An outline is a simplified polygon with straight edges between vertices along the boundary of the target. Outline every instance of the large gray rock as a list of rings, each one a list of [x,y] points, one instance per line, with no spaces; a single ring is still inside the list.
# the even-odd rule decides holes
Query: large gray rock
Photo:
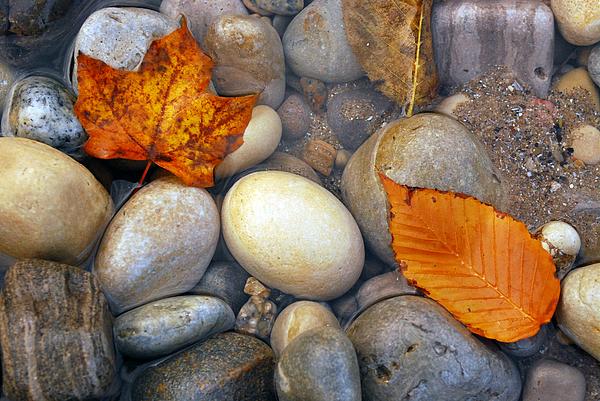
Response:
[[[365,311],[352,323],[347,332],[357,352],[362,377],[363,395],[365,401],[395,401],[400,400],[423,401],[454,401],[459,400],[518,401],[521,389],[519,373],[513,362],[500,352],[490,349],[478,340],[446,311],[433,301],[415,296],[401,296],[379,302]]]
[[[13,265],[6,274],[4,287],[0,296],[0,341],[2,349],[3,393],[13,401],[52,400],[86,400],[102,398],[110,393],[112,385],[116,380],[116,363],[111,328],[112,320],[107,303],[98,285],[91,274],[77,267],[41,260],[23,260]]]
[[[213,71],[213,82],[218,93],[225,96],[239,96],[251,94],[260,94],[257,104],[263,104],[277,109],[284,99],[285,89],[285,63],[282,44],[279,36],[267,19],[254,16],[234,16],[226,15],[215,19],[209,27],[204,40],[204,48],[215,63]]]
[[[221,299],[212,297],[191,295],[169,298],[149,303],[125,313],[116,318],[114,326],[114,336],[117,347],[123,354],[138,359],[150,359],[169,354],[195,342],[212,335],[233,328],[235,317],[230,307]]]
[[[355,351],[349,339],[339,328],[331,327],[320,327],[301,334],[292,341],[285,349],[278,363],[275,376],[277,391],[280,401],[361,401],[360,377],[358,364]]]
[[[545,97],[549,90],[553,67],[554,35],[554,18],[551,9],[538,0],[481,1],[477,0],[450,0],[435,3],[432,15],[432,29],[435,57],[441,85],[446,87],[464,84],[491,67],[498,65],[506,65],[515,72],[518,78],[532,87],[537,96]]]
[[[274,401],[273,386],[273,354],[271,349],[261,341],[251,336],[228,332],[213,337],[173,356],[144,372],[135,380],[132,390],[132,401],[259,401]]]
[[[598,44],[592,50],[588,59],[588,64],[587,68],[591,78],[596,84],[596,85],[600,86],[600,44]]]
[[[283,37],[283,44],[287,63],[297,76],[313,78],[326,82],[344,82],[356,80],[365,74],[347,42],[342,14],[341,0],[316,0],[300,12],[289,25]]]

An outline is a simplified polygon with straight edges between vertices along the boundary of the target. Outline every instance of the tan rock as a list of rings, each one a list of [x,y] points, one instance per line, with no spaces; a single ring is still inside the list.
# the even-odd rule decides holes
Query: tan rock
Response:
[[[456,111],[460,105],[464,104],[470,100],[466,94],[462,93],[458,93],[445,98],[445,99],[440,102],[434,111],[438,113],[443,114],[449,117],[456,119]]]
[[[571,146],[574,149],[573,158],[580,160],[586,164],[596,164],[600,162],[600,130],[590,125],[581,125],[573,130],[572,133],[573,140]]]
[[[329,176],[332,172],[336,157],[337,151],[332,145],[322,140],[314,139],[307,142],[303,150],[302,157],[304,161],[317,171],[326,176]]]
[[[309,330],[316,328],[329,326],[330,327],[340,328],[338,321],[334,314],[326,307],[316,302],[308,301],[297,301],[285,308],[279,315],[275,321],[271,334],[270,343],[276,356],[279,356],[290,342],[299,335]]]
[[[274,170],[287,172],[299,175],[308,179],[322,186],[321,180],[312,167],[302,160],[286,153],[280,152],[275,152],[272,156],[267,159],[264,164],[266,170]]]
[[[252,117],[244,133],[243,137],[244,143],[234,152],[226,156],[222,163],[217,166],[215,170],[215,177],[218,179],[231,176],[263,161],[269,157],[276,149],[281,139],[282,131],[282,124],[277,112],[268,106],[261,105],[254,108],[252,113]]]
[[[562,282],[561,298],[557,310],[557,320],[561,330],[578,345],[597,359],[600,360],[600,317],[600,264],[594,264],[573,270]]]
[[[600,94],[598,90],[587,71],[583,66],[572,70],[568,72],[559,78],[554,87],[555,90],[566,93],[575,92],[579,91],[583,89],[590,93],[592,102],[596,110],[600,112]]]
[[[113,206],[109,194],[86,168],[61,152],[47,145],[28,139],[11,137],[0,139],[0,252],[18,258],[40,258],[73,264],[80,263],[91,251],[91,247],[112,214]]]
[[[335,167],[341,170],[343,170],[348,163],[352,155],[353,154],[344,149],[340,149],[342,150],[338,150],[336,155],[335,162]]]
[[[396,264],[390,245],[391,241],[388,224],[387,200],[378,173],[382,172],[399,183],[411,186],[453,191],[468,194],[502,209],[504,203],[503,190],[499,176],[481,143],[462,124],[447,116],[430,113],[422,113],[410,118],[398,120],[390,123],[373,135],[354,153],[344,171],[341,185],[344,202],[352,213],[360,227],[367,243],[377,256],[389,265]]]
[[[95,260],[94,273],[111,304],[112,311],[117,314],[151,301],[183,293],[193,288],[205,272],[215,251],[219,235],[219,218],[217,208],[211,196],[204,189],[185,186],[175,176],[155,180],[135,194],[121,209],[107,228]]]
[[[551,6],[560,31],[565,39],[571,43],[580,46],[592,45],[600,40],[600,7],[597,0],[551,0]]]
[[[335,196],[314,182],[294,174],[275,171],[251,173],[237,181],[226,195],[222,208],[223,236],[231,253],[244,269],[266,285],[292,295],[315,300],[328,300],[340,296],[354,284],[360,275],[364,261],[364,248],[361,233],[351,214]]]

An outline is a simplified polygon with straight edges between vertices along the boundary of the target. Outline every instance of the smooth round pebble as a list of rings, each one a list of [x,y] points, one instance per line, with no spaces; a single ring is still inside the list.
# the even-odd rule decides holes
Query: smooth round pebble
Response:
[[[14,84],[7,106],[7,115],[2,121],[2,136],[10,136],[26,138],[41,142],[51,146],[65,153],[78,158],[83,158],[84,154],[81,148],[88,137],[75,114],[73,106],[76,99],[62,84],[52,78],[40,76],[30,76]]]
[[[222,208],[222,221],[224,238],[231,253],[243,268],[266,285],[297,297],[315,300],[326,300],[336,298],[351,288],[360,275],[364,260],[364,248],[361,233],[351,214],[335,196],[314,182],[294,174],[276,171],[255,172],[242,178],[234,184],[225,197]]]
[[[571,146],[574,150],[573,157],[585,163],[591,165],[600,163],[600,130],[593,126],[589,125],[581,125],[572,130],[571,135],[573,139]]]
[[[459,106],[463,105],[470,100],[466,94],[462,93],[457,93],[443,99],[436,107],[434,111],[452,118],[457,119],[456,112]]]
[[[397,271],[392,271],[371,278],[363,283],[356,294],[356,298],[358,305],[358,311],[362,311],[384,299],[390,298],[401,295],[418,295],[416,288],[411,286],[403,275]]]
[[[275,370],[275,382],[279,401],[361,401],[360,373],[355,351],[349,339],[339,328],[329,327],[320,327],[305,332],[299,335],[283,352]]]
[[[524,387],[522,401],[584,401],[586,397],[586,382],[585,377],[579,369],[560,362],[549,359],[542,359],[537,361],[528,369],[526,381]]]
[[[546,249],[550,251],[546,245],[550,245],[566,255],[574,256],[578,254],[581,248],[581,239],[574,227],[567,223],[560,221],[551,221],[543,226],[541,230],[542,241],[542,245]]]
[[[290,140],[297,140],[302,138],[309,132],[311,121],[311,115],[312,113],[310,107],[305,100],[303,96],[297,93],[292,93],[284,101],[277,111],[282,123],[283,129],[283,138]]]
[[[245,130],[243,137],[243,144],[236,150],[226,156],[222,163],[217,166],[215,170],[215,177],[218,179],[231,176],[263,161],[273,154],[279,144],[282,133],[282,124],[277,112],[268,106],[261,105],[254,108],[252,114],[251,120]]]
[[[342,13],[342,0],[316,0],[302,10],[289,24],[283,37],[283,46],[287,63],[295,74],[301,77],[307,77],[330,83],[352,81],[362,77],[364,73],[347,41]]]
[[[569,42],[575,45],[582,46],[591,45],[600,41],[600,6],[597,0],[551,0],[551,7],[559,29],[563,37]]]
[[[288,306],[277,316],[271,332],[270,343],[275,355],[279,356],[287,346],[291,342],[302,333],[315,328],[328,326],[331,327],[339,328],[339,324],[337,319],[331,311],[320,303],[309,301],[297,301]]]
[[[193,288],[205,272],[215,251],[219,236],[219,215],[216,205],[209,193],[204,189],[186,186],[175,177],[167,177],[156,180],[144,187],[129,199],[112,220],[105,233],[97,253],[93,271],[109,301],[113,312],[117,314],[154,300],[183,293]]]
[[[561,330],[578,345],[599,361],[600,359],[600,337],[597,333],[600,326],[600,264],[593,264],[571,271],[561,283],[561,295],[556,314],[558,324]]]
[[[576,93],[585,90],[590,94],[592,104],[597,111],[600,112],[600,92],[595,85],[585,67],[579,67],[568,72],[561,76],[554,85],[554,90],[566,93]]]
[[[200,281],[188,292],[197,295],[209,295],[218,297],[224,300],[232,309],[236,315],[248,299],[248,295],[244,293],[245,283],[249,276],[245,270],[235,262],[229,262],[220,261],[211,263]]]
[[[114,324],[114,336],[116,345],[120,352],[127,356],[138,359],[150,359],[169,354],[195,342],[215,334],[229,330],[234,326],[235,318],[232,310],[223,300],[214,297],[191,295],[168,298],[149,303],[129,311],[117,317]]]
[[[587,68],[591,78],[595,82],[597,86],[600,86],[600,42],[592,50],[588,59],[588,63]]]
[[[104,188],[85,167],[61,152],[47,145],[25,138],[0,138],[0,217],[0,253],[4,253],[16,258],[38,258],[73,264],[79,263],[88,256],[95,241],[113,213],[113,202]]]
[[[501,350],[507,354],[514,357],[521,358],[530,357],[538,353],[543,346],[547,343],[548,337],[548,330],[547,325],[543,325],[536,335],[511,343],[499,343]]]
[[[168,17],[155,11],[141,8],[119,7],[107,7],[99,10],[90,15],[83,24],[75,40],[74,52],[75,60],[72,76],[73,87],[77,92],[77,56],[80,52],[99,60],[116,69],[135,70],[141,63],[152,41],[167,35],[178,28],[178,22],[174,19]]]
[[[335,167],[340,170],[344,169],[348,163],[352,155],[353,154],[344,149],[341,149],[337,151],[336,156],[334,163]]]

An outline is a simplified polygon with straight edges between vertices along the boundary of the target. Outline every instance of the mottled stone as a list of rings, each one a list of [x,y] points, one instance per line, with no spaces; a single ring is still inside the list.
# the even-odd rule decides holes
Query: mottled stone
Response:
[[[235,317],[232,310],[223,300],[214,297],[190,295],[163,299],[146,304],[123,314],[116,318],[114,326],[114,336],[117,347],[124,355],[139,359],[150,359],[169,354],[195,342],[215,334],[229,330],[233,327]]]
[[[585,378],[581,371],[574,367],[553,360],[543,359],[536,362],[528,371],[524,387],[522,401],[584,401],[586,393],[586,383]]]
[[[284,101],[277,111],[282,123],[283,131],[283,138],[290,140],[297,140],[302,138],[309,132],[311,121],[311,111],[309,106],[301,95],[297,93],[292,93]]]
[[[571,43],[580,46],[591,45],[600,41],[600,8],[597,0],[551,0],[551,7],[557,21],[559,29],[563,37]]]
[[[118,314],[148,302],[169,296],[181,294],[191,290],[204,274],[215,252],[220,228],[218,210],[210,194],[204,189],[186,186],[175,177],[166,177],[152,182],[133,195],[115,216],[107,228],[97,253],[93,271],[108,299],[114,312]]]
[[[235,262],[212,262],[200,281],[188,292],[192,294],[217,296],[226,301],[236,315],[240,309],[247,301],[248,297],[243,291],[245,282],[250,275]]]
[[[112,320],[107,303],[92,275],[76,267],[40,260],[23,260],[12,266],[6,275],[4,287],[0,296],[0,341],[2,349],[3,391],[12,401],[51,400],[85,400],[107,396],[116,377],[116,365],[111,328]]]
[[[38,35],[44,31],[50,23],[62,17],[68,10],[72,3],[72,0],[7,0],[5,3],[5,10],[7,10],[8,20],[5,25],[7,30],[18,35]]]
[[[515,72],[516,76],[531,87],[538,97],[545,97],[548,93],[553,67],[554,29],[554,17],[550,8],[537,0],[480,1],[476,0],[451,0],[434,3],[432,18],[432,29],[435,58],[441,85],[446,87],[457,86],[467,82],[496,65],[505,65]]]
[[[375,132],[381,127],[384,121],[384,113],[392,109],[393,105],[391,101],[381,94],[372,89],[356,89],[358,90],[343,91],[331,97],[327,104],[327,120],[331,128],[345,148],[354,151]]]
[[[294,15],[298,13],[303,9],[304,5],[304,0],[249,0],[253,3],[260,9],[274,14],[287,16]]]
[[[365,74],[352,51],[347,41],[342,14],[342,7],[341,0],[316,0],[302,10],[289,25],[283,37],[283,45],[287,63],[297,76],[313,78],[326,82],[344,82],[356,80]]]
[[[301,77],[298,82],[300,89],[304,96],[310,106],[311,110],[316,113],[321,112],[325,110],[326,103],[328,96],[328,89],[326,85],[323,81],[313,78]]]
[[[360,227],[363,235],[372,252],[390,266],[397,265],[390,246],[391,240],[388,224],[388,204],[386,195],[380,183],[379,172],[383,172],[395,182],[409,186],[431,188],[468,194],[501,210],[505,203],[503,187],[497,171],[480,141],[461,124],[452,118],[432,113],[421,113],[410,118],[392,121],[369,138],[353,155],[343,173],[341,187],[344,202],[352,213]]]
[[[226,15],[218,18],[210,25],[204,39],[204,48],[208,55],[215,61],[212,78],[218,93],[225,96],[238,96],[252,94],[260,94],[257,104],[264,104],[276,109],[283,102],[285,91],[285,63],[282,44],[279,36],[268,20],[254,16],[238,16]]]
[[[408,283],[405,277],[399,271],[392,271],[371,278],[363,283],[359,289],[356,295],[359,311],[364,310],[382,300],[401,295],[417,295],[418,291]]]
[[[141,8],[125,8],[107,7],[99,10],[90,15],[83,24],[76,38],[74,47],[75,63],[72,76],[73,88],[77,89],[77,62],[76,55],[81,52],[96,59],[100,60],[114,68],[132,71],[139,67],[152,41],[167,35],[177,29],[178,25],[177,21],[155,11]]]
[[[428,299],[412,296],[402,296],[379,302],[365,311],[352,323],[347,332],[357,352],[361,373],[364,401],[394,401],[404,399],[415,401],[452,401],[461,400],[518,401],[521,390],[521,384],[518,371],[514,363],[503,354],[484,345],[437,303]]]
[[[191,30],[197,42],[202,45],[209,26],[214,20],[223,15],[249,15],[241,0],[196,0],[192,1],[186,0],[162,0],[160,7],[160,12],[174,19],[181,15],[185,15],[188,21]]]
[[[596,84],[596,85],[600,86],[600,43],[594,47],[589,56],[587,68],[591,78]]]
[[[261,341],[253,337],[230,332],[215,336],[175,355],[147,370],[134,381],[132,392],[132,401],[215,401],[219,400],[254,401],[274,401],[273,387],[273,354],[270,348]]]
[[[246,303],[241,308],[236,319],[235,326],[235,330],[238,332],[255,336],[265,341],[269,339],[277,313],[277,307],[275,303],[267,299],[267,297],[256,295],[252,295]]]
[[[42,142],[76,158],[83,158],[84,154],[82,147],[88,137],[75,114],[73,106],[76,99],[62,84],[52,78],[40,76],[30,76],[16,83],[8,103],[8,118],[3,119],[2,136],[13,136],[26,138]]]
[[[321,327],[304,332],[294,339],[285,349],[277,365],[275,377],[277,392],[280,401],[361,401],[360,374],[356,354],[351,342],[340,329],[333,327]]]

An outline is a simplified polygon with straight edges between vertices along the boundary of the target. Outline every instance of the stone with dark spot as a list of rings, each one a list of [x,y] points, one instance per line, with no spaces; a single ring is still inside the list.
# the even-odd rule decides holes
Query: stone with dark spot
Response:
[[[545,97],[549,90],[553,67],[554,34],[554,17],[551,9],[538,0],[483,1],[477,0],[450,0],[435,3],[432,15],[432,30],[435,56],[440,82],[443,87],[457,86],[467,82],[496,65],[506,65],[515,72],[518,79],[530,86],[538,97]]]
[[[363,399],[367,401],[395,401],[399,400],[422,401],[454,401],[459,400],[518,401],[521,390],[521,383],[518,371],[514,363],[503,354],[484,345],[444,309],[432,300],[414,296],[401,296],[379,302],[366,310],[352,323],[347,332],[357,352],[362,377]]]
[[[109,394],[116,379],[116,363],[111,328],[112,320],[107,303],[97,283],[91,274],[77,267],[41,260],[22,260],[13,265],[6,274],[4,287],[0,296],[0,343],[2,348],[3,392],[11,401],[52,400],[85,400],[101,398]]]
[[[304,332],[294,339],[284,350],[278,363],[275,376],[277,392],[280,401],[361,401],[360,374],[356,354],[351,342],[339,328],[331,327],[321,327]]]
[[[273,370],[274,364],[272,350],[263,342],[251,336],[228,332],[213,337],[176,354],[143,372],[134,382],[132,390],[132,401],[274,401],[273,386]]]
[[[244,294],[244,286],[249,276],[249,274],[235,262],[212,262],[200,281],[188,292],[192,294],[216,296],[226,301],[236,315],[248,299],[248,295]]]
[[[543,359],[538,361],[528,370],[527,377],[524,388],[522,401],[584,401],[586,393],[586,381],[584,376],[580,370],[572,366],[549,359]]]

